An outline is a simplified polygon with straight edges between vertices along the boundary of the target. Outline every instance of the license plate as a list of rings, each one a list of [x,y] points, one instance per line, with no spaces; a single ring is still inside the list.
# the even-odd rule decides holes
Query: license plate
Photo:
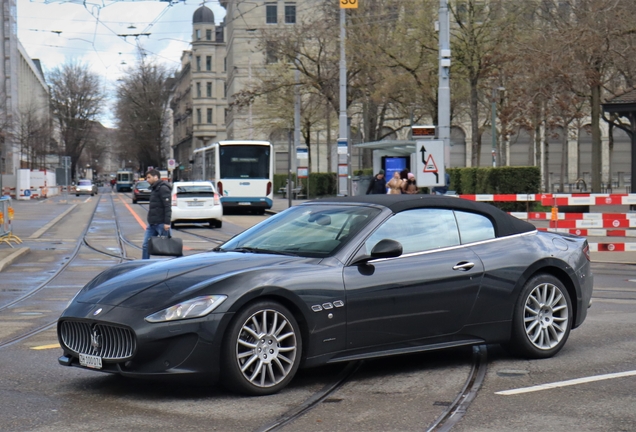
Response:
[[[248,206],[252,204],[249,202],[239,202],[238,205],[246,205]]]
[[[83,354],[79,354],[79,357],[80,365],[91,368],[97,369],[101,369],[102,367],[102,358],[97,356]]]
[[[187,202],[188,206],[204,206],[204,202],[193,201],[189,201]]]

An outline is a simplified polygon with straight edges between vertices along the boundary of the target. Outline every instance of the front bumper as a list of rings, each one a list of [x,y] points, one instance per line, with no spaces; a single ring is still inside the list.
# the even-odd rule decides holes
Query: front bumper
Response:
[[[172,377],[202,379],[211,384],[218,381],[222,333],[230,318],[232,314],[211,314],[202,318],[163,323],[148,323],[143,320],[144,312],[120,307],[111,308],[100,306],[105,312],[99,321],[92,319],[92,312],[98,306],[75,303],[58,320],[58,338],[64,352],[57,362],[63,365],[139,378],[168,378]],[[102,369],[93,369],[79,365],[79,352],[71,351],[64,342],[61,333],[61,323],[66,320],[87,323],[92,326],[97,323],[130,329],[136,338],[135,350],[130,357],[116,360],[102,359]],[[89,345],[85,354],[96,355]]]
[[[221,202],[224,208],[249,208],[266,209],[270,209],[273,204],[273,200],[267,197],[263,198],[255,197],[221,197]]]

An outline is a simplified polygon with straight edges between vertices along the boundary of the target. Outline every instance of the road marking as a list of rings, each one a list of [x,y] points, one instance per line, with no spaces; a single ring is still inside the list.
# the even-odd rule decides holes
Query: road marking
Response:
[[[59,342],[54,344],[44,345],[39,346],[31,347],[32,350],[44,350],[49,349],[60,348]]]
[[[128,205],[129,204],[122,199],[124,198],[118,197],[119,199],[125,206],[137,221],[139,223],[143,230],[147,229],[146,228],[146,225],[136,212]]]
[[[598,381],[632,376],[636,376],[636,370],[632,371],[628,371],[624,372],[600,375],[563,381],[528,387],[497,392],[494,394],[503,395],[513,395],[533,392],[557,388],[581,384]]]
[[[143,221],[127,202],[122,199],[124,198],[118,197],[120,201],[124,204],[129,211],[134,217],[140,225],[144,231],[145,229],[146,231],[146,225]],[[184,245],[183,249],[186,250],[192,250],[192,249]]]
[[[636,279],[630,279],[627,281],[631,282],[635,282],[636,284]]]

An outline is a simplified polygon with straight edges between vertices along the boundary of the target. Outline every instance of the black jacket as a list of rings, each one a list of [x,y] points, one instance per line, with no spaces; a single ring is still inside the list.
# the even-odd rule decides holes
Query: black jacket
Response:
[[[149,209],[147,217],[147,222],[151,225],[164,224],[169,225],[171,222],[171,196],[172,188],[170,184],[161,180],[159,180],[151,186],[151,192],[149,200]]]
[[[381,180],[376,175],[371,181],[367,190],[366,194],[387,194],[386,179],[384,176]]]

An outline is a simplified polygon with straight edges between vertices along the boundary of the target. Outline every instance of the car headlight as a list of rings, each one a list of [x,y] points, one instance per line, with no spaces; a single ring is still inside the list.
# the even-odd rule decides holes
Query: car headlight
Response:
[[[212,295],[199,297],[176,304],[170,307],[155,313],[145,318],[146,321],[152,323],[173,321],[187,319],[202,317],[208,314],[218,307],[228,296],[223,295]]]

